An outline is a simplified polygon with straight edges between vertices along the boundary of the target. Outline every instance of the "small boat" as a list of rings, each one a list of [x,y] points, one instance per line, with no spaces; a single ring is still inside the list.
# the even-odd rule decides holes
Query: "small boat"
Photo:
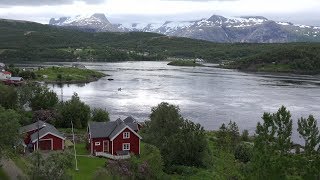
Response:
[[[122,91],[122,88],[118,88],[118,91]]]
[[[113,81],[115,79],[109,78],[108,81]]]

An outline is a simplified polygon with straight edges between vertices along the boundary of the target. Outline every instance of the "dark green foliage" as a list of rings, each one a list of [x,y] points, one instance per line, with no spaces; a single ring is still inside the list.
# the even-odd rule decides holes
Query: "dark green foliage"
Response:
[[[217,133],[218,142],[218,146],[222,149],[229,151],[234,151],[237,145],[240,141],[240,136],[239,129],[236,123],[231,121],[230,121],[228,125],[222,124],[222,125]]]
[[[197,167],[210,165],[210,159],[209,155],[208,144],[205,133],[204,129],[199,125],[187,120],[185,120],[181,117],[179,107],[171,105],[167,103],[162,103],[155,107],[152,108],[152,112],[150,116],[150,121],[146,122],[146,127],[143,128],[143,135],[145,141],[158,147],[160,150],[166,166],[167,167],[174,165],[196,166]]]
[[[241,162],[246,163],[250,161],[252,157],[252,155],[253,145],[246,143],[242,143],[238,145],[237,146],[235,150],[235,159],[239,160]]]
[[[97,108],[96,107],[93,111],[92,109],[92,119],[90,120],[97,122],[106,122],[110,121],[109,114],[106,110],[101,109]]]
[[[80,129],[87,127],[87,123],[90,118],[90,107],[81,101],[80,100],[79,96],[75,93],[69,101],[63,102],[59,105],[58,110],[58,111],[61,116],[56,123],[57,127],[68,128],[72,127],[71,126],[71,120],[73,123],[75,128]]]
[[[4,109],[4,108],[0,106],[0,153],[0,160],[4,151],[10,148],[9,152],[10,151],[12,151],[12,147],[18,143],[19,137],[19,130],[20,124],[19,126],[20,115],[13,110]]]
[[[260,53],[243,59],[230,64],[229,67],[245,70],[260,71],[283,72],[305,73],[310,74],[315,74],[320,73],[319,68],[320,70],[320,49],[319,44],[311,44],[307,45],[303,44],[297,44],[295,45],[291,44],[287,44],[279,48],[272,48],[272,50],[264,51]]]
[[[30,178],[31,176],[33,180],[44,180],[42,179],[51,180],[65,180],[70,179],[70,177],[67,172],[67,170],[71,168],[73,166],[72,159],[72,154],[68,152],[56,153],[54,153],[45,158],[38,152],[35,152],[31,157],[32,165],[29,172]],[[38,156],[40,159],[40,164],[38,168],[38,165]]]
[[[30,105],[33,110],[50,109],[54,108],[57,105],[58,101],[59,101],[56,93],[50,90],[46,87],[42,86],[34,86],[35,89],[33,89],[33,96],[31,100],[30,101]]]
[[[18,96],[16,90],[12,87],[6,86],[0,83],[0,106],[1,106],[8,109],[15,109],[17,107],[18,101]]]
[[[249,131],[248,130],[244,130],[241,135],[241,140],[244,141],[249,141],[250,140],[249,135]]]
[[[297,129],[300,135],[304,140],[305,142],[304,149],[306,154],[310,155],[316,153],[316,147],[319,145],[320,141],[319,129],[317,125],[317,120],[316,122],[315,118],[311,115],[306,119],[302,117],[298,120],[298,129]]]

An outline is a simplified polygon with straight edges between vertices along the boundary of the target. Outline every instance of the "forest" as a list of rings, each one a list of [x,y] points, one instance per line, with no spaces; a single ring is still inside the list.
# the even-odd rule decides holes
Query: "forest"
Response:
[[[97,33],[84,32],[73,29],[65,29],[57,27],[35,23],[22,21],[0,20],[0,61],[7,62],[26,62],[31,61],[35,62],[48,61],[99,61],[103,62],[118,61],[146,61],[165,60],[172,57],[177,58],[197,58],[204,59],[206,62],[219,63],[229,62],[224,67],[243,70],[306,73],[315,74],[319,72],[319,61],[320,43],[296,43],[274,44],[263,44],[231,43],[227,44],[210,42],[185,38],[171,37],[153,33],[136,32],[124,33],[115,33],[111,32]]]

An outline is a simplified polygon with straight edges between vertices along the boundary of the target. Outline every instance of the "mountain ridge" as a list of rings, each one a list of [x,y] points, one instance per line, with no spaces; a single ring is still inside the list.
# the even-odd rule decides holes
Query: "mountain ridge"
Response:
[[[211,17],[198,20],[188,21],[166,21],[163,23],[130,23],[114,24],[110,23],[104,14],[100,13],[87,16],[63,17],[56,19],[52,18],[49,23],[50,25],[72,27],[77,27],[80,29],[90,29],[96,32],[132,32],[136,31],[143,32],[150,32],[162,34],[169,36],[184,37],[222,43],[275,43],[298,42],[320,42],[320,27],[294,24],[289,22],[280,22],[274,21],[262,16],[250,16],[230,17],[226,17],[219,15],[212,15]]]

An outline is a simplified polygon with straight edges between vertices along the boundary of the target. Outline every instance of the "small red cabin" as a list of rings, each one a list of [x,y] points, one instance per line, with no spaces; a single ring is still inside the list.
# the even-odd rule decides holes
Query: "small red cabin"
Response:
[[[54,126],[48,123],[41,121],[39,121],[32,124],[25,126],[20,129],[20,133],[24,135],[23,146],[27,148],[27,149],[31,151],[39,149],[42,150],[64,150],[65,138]]]
[[[88,144],[87,148],[94,156],[98,152],[102,152],[108,154],[116,156],[124,155],[132,153],[138,155],[140,154],[140,141],[142,138],[137,132],[137,125],[127,124],[120,119],[110,122],[90,122],[88,125]]]

